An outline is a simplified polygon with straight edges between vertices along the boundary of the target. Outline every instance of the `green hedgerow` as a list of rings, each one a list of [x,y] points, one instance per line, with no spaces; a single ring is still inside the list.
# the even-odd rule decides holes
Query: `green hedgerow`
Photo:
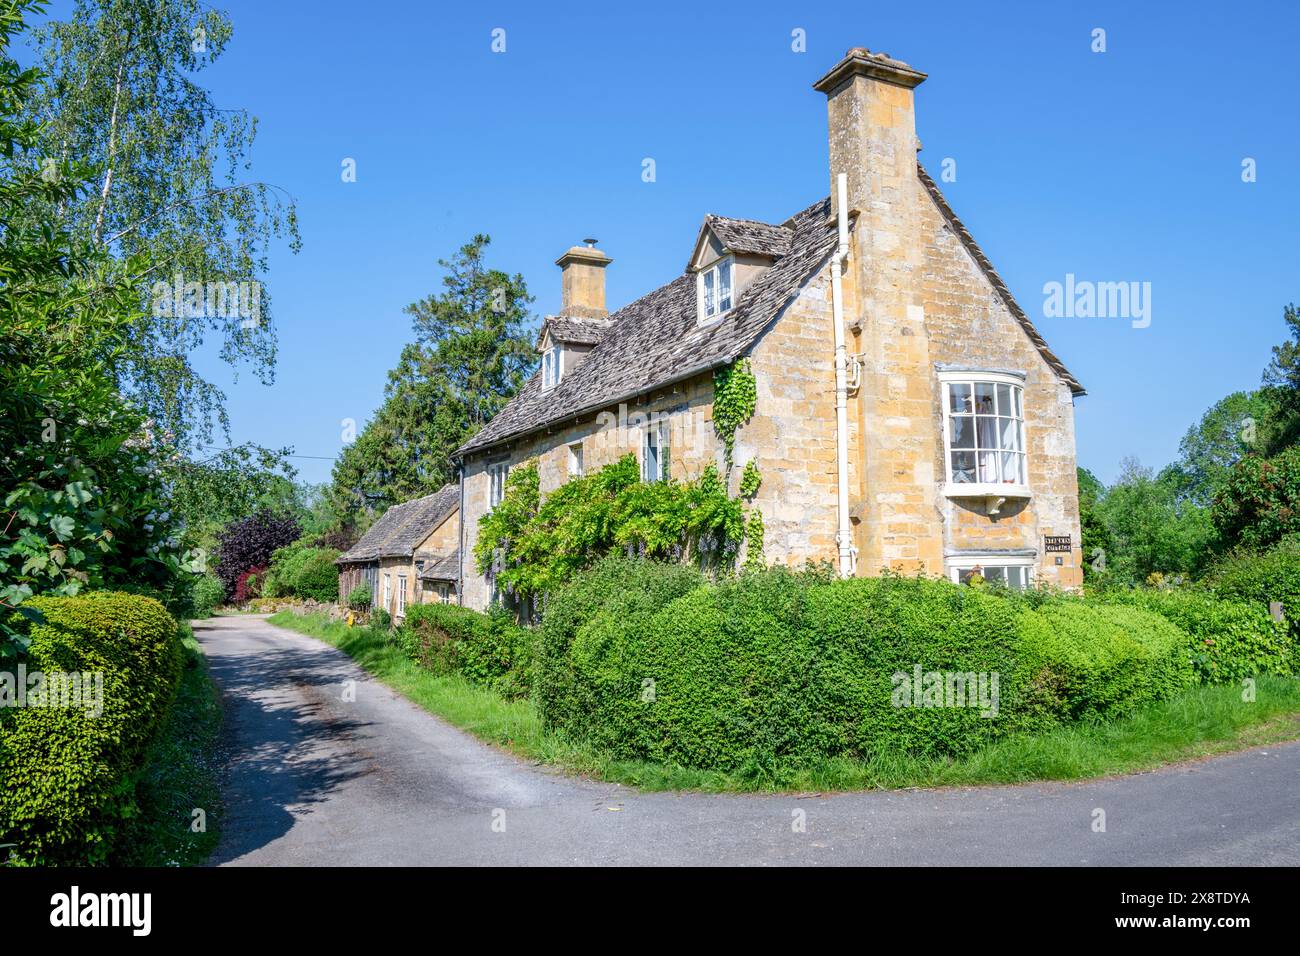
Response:
[[[486,614],[452,604],[432,603],[409,606],[404,621],[398,629],[396,640],[408,656],[436,673],[460,673],[472,682],[495,690],[508,699],[528,696],[532,681],[532,632],[516,624],[510,614],[498,608]]]
[[[1135,607],[1089,607],[1080,602],[1044,601],[1037,608],[994,589],[965,587],[941,580],[889,576],[843,580],[773,567],[714,584],[688,569],[613,559],[580,576],[553,598],[542,621],[536,700],[546,728],[595,746],[616,758],[656,760],[759,777],[827,757],[959,756],[1013,733],[1038,731],[1066,718],[1108,718],[1149,700],[1170,697],[1193,680],[1185,633],[1164,619]]]
[[[1128,714],[1138,704],[1165,699],[1195,682],[1186,633],[1162,617],[1138,607],[1086,603],[1078,600],[1059,600],[1021,614],[1022,634],[1034,664],[1036,685],[1054,704],[1054,708],[1070,719],[1104,719]]]
[[[1227,599],[1248,602],[1267,610],[1272,602],[1281,602],[1293,643],[1300,642],[1300,541],[1290,537],[1271,550],[1256,554],[1238,554],[1227,557],[1207,571],[1202,583],[1216,594]]]
[[[1201,683],[1229,683],[1264,674],[1291,675],[1296,669],[1296,652],[1285,623],[1272,618],[1264,605],[1227,599],[1198,588],[1183,588],[1174,590],[1126,589],[1104,592],[1102,600],[1140,607],[1158,614],[1179,627],[1187,636],[1188,657]]]
[[[37,597],[25,603],[43,614],[43,622],[25,622],[31,641],[25,664],[30,674],[102,672],[102,712],[97,715],[75,707],[0,707],[0,843],[13,843],[12,860],[41,866],[104,863],[124,825],[137,812],[134,780],[150,740],[165,717],[180,675],[181,653],[177,622],[154,599],[114,592],[98,592],[72,597]]]

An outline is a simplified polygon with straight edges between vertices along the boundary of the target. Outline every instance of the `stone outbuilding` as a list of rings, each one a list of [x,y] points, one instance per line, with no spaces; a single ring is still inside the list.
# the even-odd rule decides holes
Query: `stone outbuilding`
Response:
[[[460,567],[457,543],[459,532],[459,485],[451,482],[435,493],[390,507],[355,545],[338,558],[340,603],[345,603],[350,592],[362,583],[370,585],[373,607],[386,609],[395,620],[404,618],[406,608],[410,603],[456,602],[458,573],[452,575],[451,566]]]

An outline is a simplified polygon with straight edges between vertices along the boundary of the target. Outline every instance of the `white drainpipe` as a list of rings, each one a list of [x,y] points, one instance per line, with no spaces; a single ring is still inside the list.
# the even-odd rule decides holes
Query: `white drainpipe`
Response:
[[[848,363],[844,329],[842,285],[843,264],[849,252],[848,233],[847,174],[839,172],[836,179],[838,223],[838,244],[832,259],[831,269],[835,358],[835,383],[838,519],[837,539],[840,577],[851,577],[856,572],[856,550],[854,546],[849,511],[847,398],[848,395],[847,370]]]

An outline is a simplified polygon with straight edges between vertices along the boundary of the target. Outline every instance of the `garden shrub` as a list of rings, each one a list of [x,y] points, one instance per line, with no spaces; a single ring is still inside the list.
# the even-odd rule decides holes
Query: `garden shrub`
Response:
[[[192,616],[196,618],[203,618],[210,617],[215,609],[222,603],[225,597],[225,590],[224,585],[219,579],[212,575],[205,574],[197,578],[193,585],[192,594]]]
[[[312,547],[301,541],[275,551],[263,582],[262,595],[268,597],[292,597],[315,600],[321,603],[335,603],[338,599],[338,568],[334,562],[340,553],[331,549]]]
[[[363,611],[369,609],[374,601],[372,591],[368,583],[363,582],[352,589],[347,596],[347,606],[354,611]]]
[[[392,626],[392,621],[391,616],[388,611],[382,608],[375,608],[370,615],[369,624],[372,629],[382,632],[388,632]]]
[[[267,567],[257,567],[246,570],[237,577],[231,600],[236,604],[242,604],[252,599],[262,596],[261,586]]]
[[[1233,554],[1210,569],[1202,583],[1223,598],[1248,602],[1267,610],[1271,602],[1281,602],[1293,644],[1300,640],[1300,542],[1292,537],[1271,550],[1256,554]]]
[[[33,707],[2,707],[0,715],[0,843],[11,843],[14,861],[42,865],[103,864],[127,822],[136,812],[134,773],[138,771],[151,738],[164,720],[179,678],[182,657],[177,623],[155,599],[115,592],[94,592],[74,597],[36,597],[25,604],[42,612],[43,622],[21,621],[30,639],[25,665],[29,674],[103,672],[102,713],[95,717],[80,707]]]
[[[530,690],[533,656],[531,648],[532,633],[516,624],[509,613],[498,608],[486,614],[451,604],[432,603],[409,606],[396,640],[409,657],[437,673],[459,672],[472,682],[495,690],[508,698],[526,697]]]
[[[540,714],[550,729],[579,726],[593,711],[592,689],[574,669],[571,650],[580,629],[594,627],[596,618],[605,612],[607,616],[625,615],[629,621],[641,621],[670,602],[706,584],[706,577],[691,566],[647,560],[635,560],[609,555],[578,576],[548,602],[542,619],[537,647],[538,661],[535,691]]]
[[[640,758],[763,776],[820,758],[962,755],[1010,733],[1039,731],[1064,718],[1102,718],[1127,712],[1141,702],[1171,696],[1193,680],[1185,633],[1161,617],[1131,606],[1090,607],[1064,599],[1029,602],[991,588],[967,587],[940,580],[890,576],[827,581],[823,575],[772,568],[713,585],[687,568],[613,559],[580,576],[553,598],[542,621],[537,684],[537,702],[544,726],[622,758]],[[953,692],[964,695],[966,706],[931,706]],[[917,678],[915,706],[906,706]],[[995,714],[992,677],[997,679]]]
[[[1160,616],[1138,607],[1091,603],[1065,598],[1021,614],[1021,630],[1028,656],[1034,663],[1036,692],[1049,701],[1056,712],[1069,719],[1106,719],[1125,715],[1138,705],[1170,697],[1195,682],[1186,632]]]
[[[237,603],[259,594],[236,596],[237,587],[250,571],[263,572],[269,564],[276,550],[291,544],[300,537],[301,531],[296,519],[264,509],[247,518],[231,522],[219,533],[216,554],[216,575],[225,583],[227,596]]]
[[[1222,598],[1211,592],[1191,587],[1173,590],[1127,589],[1105,592],[1103,600],[1140,607],[1158,614],[1187,633],[1189,659],[1201,683],[1230,683],[1261,674],[1289,675],[1295,672],[1296,654],[1285,624],[1274,620],[1263,605]]]

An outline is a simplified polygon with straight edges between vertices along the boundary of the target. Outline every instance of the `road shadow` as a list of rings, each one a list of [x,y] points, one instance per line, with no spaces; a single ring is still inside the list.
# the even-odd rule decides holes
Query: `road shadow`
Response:
[[[340,698],[343,682],[355,676],[330,648],[313,649],[275,641],[273,636],[251,628],[247,630],[195,621],[195,635],[203,644],[212,676],[220,691],[225,715],[220,780],[223,802],[220,840],[207,864],[220,865],[237,859],[285,835],[297,819],[349,781],[370,772],[365,760],[357,758],[354,745],[370,722],[341,716],[331,702]]]

